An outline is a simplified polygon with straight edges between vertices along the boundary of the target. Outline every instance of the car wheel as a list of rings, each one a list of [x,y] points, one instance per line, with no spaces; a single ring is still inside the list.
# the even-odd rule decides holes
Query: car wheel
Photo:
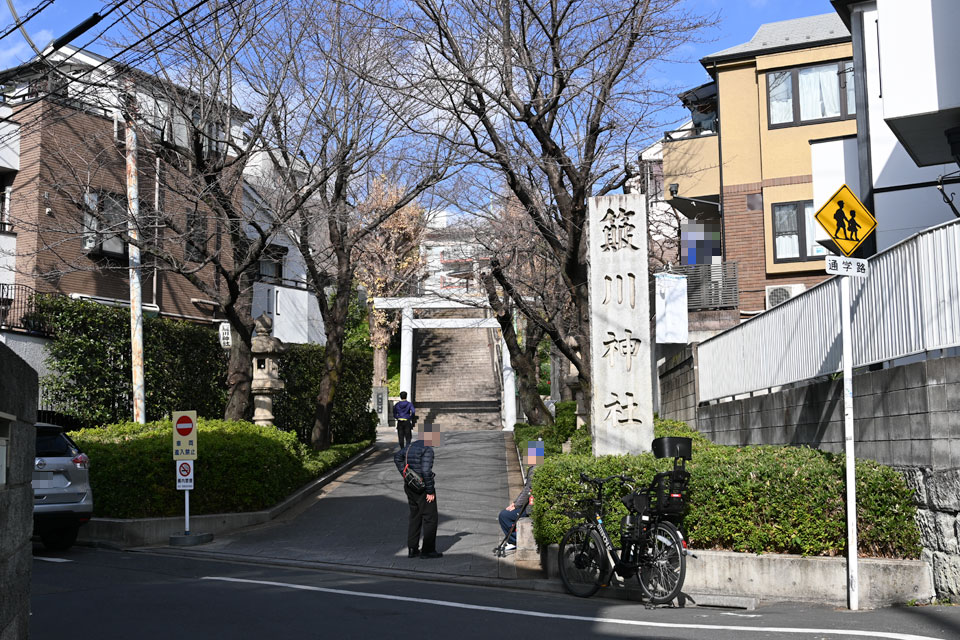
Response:
[[[68,549],[75,543],[78,536],[79,525],[75,524],[54,529],[50,529],[40,533],[41,540],[47,549],[55,551],[60,551]]]

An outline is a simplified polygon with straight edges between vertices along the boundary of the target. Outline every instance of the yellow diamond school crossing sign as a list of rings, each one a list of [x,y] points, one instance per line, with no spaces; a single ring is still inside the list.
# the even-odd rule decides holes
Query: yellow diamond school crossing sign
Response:
[[[843,185],[818,211],[815,218],[844,255],[850,257],[859,246],[876,228],[877,221],[847,186]]]

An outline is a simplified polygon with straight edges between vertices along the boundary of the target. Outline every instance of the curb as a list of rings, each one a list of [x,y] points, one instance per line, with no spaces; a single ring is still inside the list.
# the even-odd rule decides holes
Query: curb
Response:
[[[273,558],[253,557],[214,551],[193,551],[183,548],[145,548],[127,550],[133,552],[151,555],[172,556],[204,560],[289,568],[308,569],[350,574],[482,587],[564,594],[568,594],[559,580],[531,578],[512,579],[405,570],[349,565],[319,561],[302,561]],[[687,605],[754,610],[758,603],[756,598],[715,594],[681,593],[682,601]],[[620,587],[609,587],[600,590],[594,597],[603,599],[628,600],[638,605],[648,606],[638,598],[639,590]],[[659,608],[674,608],[671,606],[662,606]]]
[[[172,517],[123,519],[103,518],[94,518],[81,529],[77,544],[81,545],[118,550],[169,543],[170,536],[183,533],[183,516]],[[298,489],[280,503],[268,509],[251,512],[208,514],[191,517],[192,529],[213,534],[224,533],[274,520],[298,504],[314,492],[337,478],[377,450],[377,443],[375,442],[341,464]]]

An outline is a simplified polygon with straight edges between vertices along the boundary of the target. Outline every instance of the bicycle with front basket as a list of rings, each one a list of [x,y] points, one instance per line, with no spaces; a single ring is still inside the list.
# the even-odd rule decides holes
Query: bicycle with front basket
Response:
[[[651,446],[657,458],[674,457],[673,470],[656,474],[649,487],[636,489],[632,477],[617,475],[601,478],[590,478],[580,473],[581,482],[596,486],[596,498],[591,497],[581,501],[586,507],[587,523],[572,526],[564,535],[559,548],[559,572],[565,588],[576,597],[591,597],[602,586],[608,585],[615,574],[625,579],[636,577],[643,593],[650,604],[665,604],[675,599],[682,589],[686,568],[686,544],[680,528],[685,508],[684,495],[690,478],[684,463],[691,458],[691,438],[656,438]],[[621,521],[621,553],[615,549],[604,524],[603,484],[616,480],[629,491],[620,499],[629,512]]]

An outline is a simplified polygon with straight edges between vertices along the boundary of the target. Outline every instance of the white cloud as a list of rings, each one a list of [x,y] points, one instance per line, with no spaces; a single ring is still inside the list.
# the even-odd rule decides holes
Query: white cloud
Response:
[[[11,43],[5,47],[0,47],[0,68],[6,69],[17,65],[30,59],[35,55],[33,51],[19,33],[18,31],[9,36],[5,41]],[[30,34],[35,45],[42,50],[45,46],[51,42],[53,35],[50,30],[44,29]]]

